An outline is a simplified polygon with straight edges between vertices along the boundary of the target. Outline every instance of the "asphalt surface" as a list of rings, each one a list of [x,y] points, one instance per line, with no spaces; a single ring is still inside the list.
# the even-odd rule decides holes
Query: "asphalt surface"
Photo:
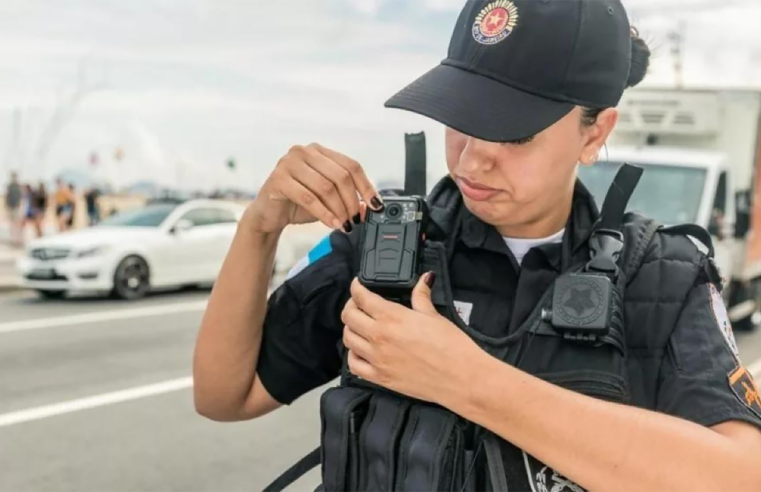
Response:
[[[8,425],[7,418],[39,407],[187,378],[191,375],[192,351],[208,291],[158,295],[133,304],[94,298],[80,298],[61,301],[42,301],[30,293],[0,295],[0,491],[257,491],[318,444],[319,429],[318,406],[320,389],[296,404],[252,423],[221,424],[209,421],[195,414],[190,387],[163,393]],[[320,478],[314,473],[293,486],[293,490],[314,490]],[[160,315],[162,309],[179,307],[186,310]],[[97,320],[122,315],[124,319]]]
[[[133,304],[96,298],[78,298],[59,301],[40,301],[33,293],[0,294],[0,491],[260,491],[269,481],[317,445],[319,431],[318,404],[321,388],[291,406],[254,422],[222,424],[209,421],[194,413],[190,383],[192,351],[208,291],[192,291],[157,295]],[[754,334],[737,334],[742,356],[748,365],[761,359],[761,331]],[[319,482],[316,470],[290,489],[312,491]],[[149,394],[127,397],[119,391],[131,389]],[[157,383],[167,383],[163,389],[156,389]]]

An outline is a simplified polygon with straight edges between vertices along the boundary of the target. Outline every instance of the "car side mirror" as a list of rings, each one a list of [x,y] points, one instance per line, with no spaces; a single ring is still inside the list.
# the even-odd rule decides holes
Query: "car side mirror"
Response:
[[[184,233],[190,230],[194,227],[193,223],[191,221],[184,219],[180,219],[174,226],[171,230],[171,233],[177,235]]]

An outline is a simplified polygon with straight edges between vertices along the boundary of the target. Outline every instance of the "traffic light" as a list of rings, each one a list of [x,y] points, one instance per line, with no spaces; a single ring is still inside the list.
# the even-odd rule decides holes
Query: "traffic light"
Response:
[[[235,170],[236,168],[236,163],[234,159],[230,158],[227,162],[227,167],[231,170]]]

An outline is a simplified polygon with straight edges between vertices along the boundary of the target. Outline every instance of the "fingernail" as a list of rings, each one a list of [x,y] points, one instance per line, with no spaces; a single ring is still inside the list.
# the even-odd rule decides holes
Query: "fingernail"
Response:
[[[429,288],[430,289],[432,289],[436,279],[436,274],[433,272],[429,272],[425,278],[425,282]]]
[[[355,215],[352,220],[353,220],[354,224],[360,224],[361,218],[360,214],[359,213]]]
[[[371,201],[371,204],[374,209],[378,212],[382,212],[384,210],[384,206],[382,201],[377,197],[373,197]]]
[[[351,222],[347,221],[343,224],[343,229],[344,229],[346,233],[351,233],[353,229]]]

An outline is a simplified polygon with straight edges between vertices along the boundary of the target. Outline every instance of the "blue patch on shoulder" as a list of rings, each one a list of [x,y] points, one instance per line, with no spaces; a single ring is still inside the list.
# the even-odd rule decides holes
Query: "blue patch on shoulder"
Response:
[[[320,259],[328,255],[332,252],[332,246],[330,236],[327,236],[310,251],[308,255],[310,265],[314,263]]]

